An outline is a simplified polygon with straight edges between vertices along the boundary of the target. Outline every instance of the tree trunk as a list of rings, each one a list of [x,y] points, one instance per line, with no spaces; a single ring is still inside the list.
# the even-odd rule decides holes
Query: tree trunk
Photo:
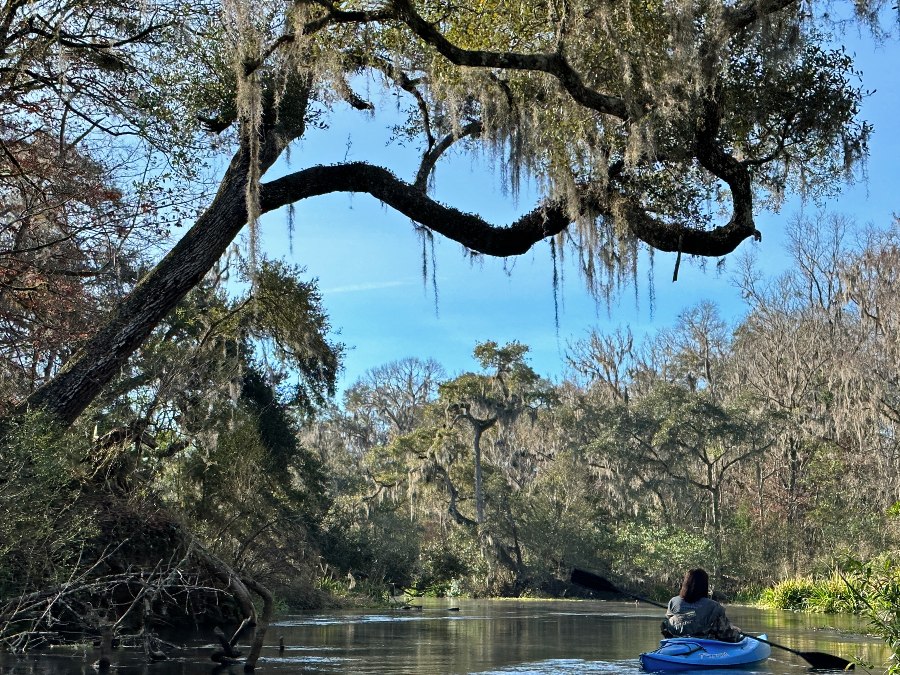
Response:
[[[112,379],[153,330],[177,305],[181,300],[212,268],[247,222],[246,188],[252,159],[247,141],[242,141],[222,179],[217,193],[209,206],[174,247],[113,311],[107,323],[76,353],[56,376],[33,392],[18,412],[41,409],[63,425],[70,425]],[[299,76],[283,99],[281,105],[290,108],[290,115],[277,115],[268,94],[257,160],[260,177],[272,166],[291,141],[302,136],[305,127],[304,116],[307,107],[310,83],[307,76]]]
[[[247,215],[245,191],[249,162],[246,152],[241,151],[232,160],[214,200],[189,231],[154,269],[135,288],[115,311],[106,325],[71,359],[57,376],[36,390],[26,401],[27,409],[43,409],[64,425],[70,425],[109,382],[159,323],[213,266],[246,223]]]
[[[262,614],[257,616],[257,622],[250,651],[244,665],[244,672],[250,672],[254,671],[264,643],[266,633],[274,614],[274,598],[271,592],[264,586],[252,578],[242,578],[244,584],[251,590],[262,598],[263,602]]]
[[[721,570],[723,542],[722,543],[723,534],[721,508],[721,489],[720,484],[717,484],[710,488],[710,495],[712,504],[713,516],[714,545],[715,549],[714,577],[718,578]]]
[[[481,526],[485,521],[484,513],[483,476],[481,459],[482,455],[480,439],[482,434],[482,429],[480,425],[476,424],[474,428],[474,471],[476,510],[476,522]]]

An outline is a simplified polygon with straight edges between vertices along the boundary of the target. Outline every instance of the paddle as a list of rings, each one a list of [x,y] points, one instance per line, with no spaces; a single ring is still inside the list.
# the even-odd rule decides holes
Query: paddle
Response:
[[[794,654],[808,662],[814,669],[833,670],[851,670],[855,667],[851,662],[830,654],[818,652],[799,651],[750,634],[742,633],[743,636],[759,641]],[[605,578],[587,571],[576,568],[571,573],[571,583],[596,591],[613,593],[623,595],[639,601],[665,609],[668,606],[622,590],[618,588]]]

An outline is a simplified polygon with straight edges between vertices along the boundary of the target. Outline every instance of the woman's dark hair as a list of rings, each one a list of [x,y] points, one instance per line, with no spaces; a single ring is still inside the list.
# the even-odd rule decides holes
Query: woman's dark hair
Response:
[[[690,570],[685,574],[679,595],[683,599],[688,602],[694,602],[709,595],[709,577],[706,571],[700,568]]]

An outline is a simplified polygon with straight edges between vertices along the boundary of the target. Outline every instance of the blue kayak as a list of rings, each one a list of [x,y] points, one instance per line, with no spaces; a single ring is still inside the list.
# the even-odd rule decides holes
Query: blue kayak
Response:
[[[736,643],[726,642],[710,639],[685,637],[662,639],[659,648],[652,652],[647,652],[640,655],[641,666],[648,671],[671,671],[704,668],[718,668],[747,665],[767,659],[771,652],[770,646],[763,642],[747,637]],[[760,638],[768,639],[764,633]]]

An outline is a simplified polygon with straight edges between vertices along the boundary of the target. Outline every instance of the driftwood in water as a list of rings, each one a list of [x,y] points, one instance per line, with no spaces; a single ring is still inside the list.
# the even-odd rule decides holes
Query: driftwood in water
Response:
[[[103,628],[100,641],[100,655],[97,664],[98,671],[102,672],[106,672],[110,669],[111,663],[112,646],[114,634],[114,625],[106,623]]]
[[[146,658],[148,662],[156,662],[168,659],[168,657],[166,653],[154,645],[153,636],[149,628],[151,613],[151,604],[150,599],[145,597],[144,600],[144,608],[142,626],[143,647]]]
[[[252,579],[244,578],[243,581],[247,586],[263,599],[263,608],[262,615],[257,618],[257,623],[254,638],[251,649],[244,667],[245,672],[250,672],[254,670],[258,659],[261,653],[266,632],[274,614],[274,598],[271,592],[263,585]]]
[[[122,508],[122,500],[107,491],[98,502],[103,536],[113,543],[96,560],[74,571],[64,584],[24,593],[0,604],[0,648],[18,654],[40,645],[69,644],[102,635],[99,669],[108,668],[112,661],[111,647],[114,636],[134,638],[133,647],[142,648],[149,663],[168,658],[151,628],[155,611],[175,607],[195,617],[205,613],[192,606],[194,597],[202,604],[210,597],[230,596],[229,608],[237,611],[241,624],[230,640],[224,640],[216,662],[235,662],[242,656],[236,648],[238,638],[249,628],[254,632],[246,636],[250,646],[249,654],[243,659],[245,672],[255,669],[274,610],[273,597],[265,586],[238,573],[229,565],[210,552],[165,513],[157,513],[151,521],[141,518],[129,507]],[[258,616],[253,595],[260,597],[262,608]],[[139,537],[123,536],[136,532],[137,528],[143,528]],[[171,556],[167,562],[160,553],[167,553]]]
[[[220,638],[221,650],[216,650],[211,656],[212,660],[221,663],[235,663],[237,658],[228,654],[241,654],[234,649],[238,638],[245,628],[253,628],[253,634],[250,651],[244,663],[244,672],[252,672],[255,668],[262,649],[266,633],[274,612],[274,598],[267,588],[253,579],[239,576],[230,566],[200,545],[194,542],[194,552],[208,567],[212,574],[225,584],[237,602],[244,617],[243,621],[230,640],[226,639],[223,632]],[[251,590],[263,600],[263,615],[258,616],[250,594]]]
[[[219,641],[221,648],[214,650],[210,656],[212,661],[222,664],[237,664],[243,653],[235,648],[237,639],[245,624],[243,622],[231,639],[226,636],[220,627],[214,628],[214,633]]]
[[[20,595],[0,605],[0,649],[22,653],[39,646],[74,644],[90,641],[96,636],[100,652],[97,668],[107,668],[111,665],[114,641],[132,648],[143,648],[149,662],[167,658],[164,649],[177,649],[176,645],[165,645],[152,631],[153,609],[159,602],[164,606],[184,605],[185,598],[219,595],[223,592],[205,582],[189,560],[190,551],[165,563],[160,560],[152,570],[135,568],[111,574],[102,573],[118,564],[110,559],[117,549],[112,549],[89,567],[69,577],[65,583]]]

